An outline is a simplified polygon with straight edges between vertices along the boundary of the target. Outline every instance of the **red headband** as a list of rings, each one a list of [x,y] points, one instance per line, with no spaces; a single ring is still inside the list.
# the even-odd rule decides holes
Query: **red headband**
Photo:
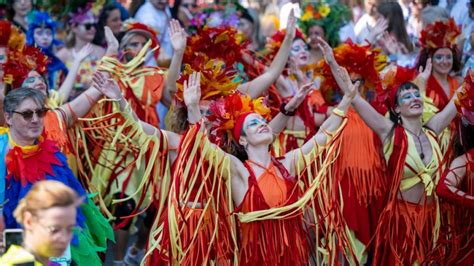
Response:
[[[252,112],[248,112],[246,113],[240,114],[236,120],[235,121],[234,127],[233,130],[233,136],[236,142],[239,143],[243,126],[245,120],[248,115],[253,114]]]

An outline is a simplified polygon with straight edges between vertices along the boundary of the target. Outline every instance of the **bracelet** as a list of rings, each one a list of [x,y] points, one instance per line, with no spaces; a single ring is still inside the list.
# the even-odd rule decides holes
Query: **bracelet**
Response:
[[[282,103],[280,107],[280,112],[286,116],[295,116],[296,114],[297,109],[296,111],[296,109],[292,111],[289,111],[285,109],[286,105],[285,103]]]
[[[346,118],[346,114],[345,112],[338,108],[334,108],[332,112],[334,114],[337,116],[338,116],[342,118]]]

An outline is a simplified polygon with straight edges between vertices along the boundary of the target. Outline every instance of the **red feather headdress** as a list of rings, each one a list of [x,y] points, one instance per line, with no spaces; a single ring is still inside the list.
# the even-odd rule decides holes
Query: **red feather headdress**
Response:
[[[238,92],[237,92],[212,102],[209,108],[210,114],[207,118],[212,124],[210,136],[211,141],[222,147],[228,147],[230,143],[229,142],[234,139],[234,128],[240,128],[238,124],[243,122],[241,118],[251,113],[256,113],[269,120],[271,116],[271,110],[264,102],[264,97],[252,100],[249,95],[244,95]]]
[[[42,53],[40,49],[32,46],[26,46],[21,50],[13,50],[9,51],[8,56],[8,60],[5,65],[4,74],[5,72],[4,80],[6,84],[12,85],[15,89],[20,87],[30,71],[34,70],[43,75],[46,73],[47,69],[48,58]]]
[[[21,31],[20,29],[13,25],[9,21],[5,20],[0,20],[0,47],[7,47],[10,49],[22,49],[25,43],[25,36]]]
[[[448,48],[452,49],[456,48],[456,44],[457,38],[460,35],[461,31],[460,27],[456,25],[455,21],[451,18],[447,21],[437,21],[434,23],[429,25],[421,32],[421,36],[419,41],[422,47],[426,49],[431,49]]]
[[[366,88],[375,88],[382,82],[379,76],[379,72],[384,69],[388,61],[386,56],[382,54],[380,49],[371,47],[371,45],[360,45],[353,43],[350,39],[348,41],[333,49],[336,61],[340,66],[346,68],[349,73],[359,75],[364,79]],[[322,74],[324,78],[321,88],[324,94],[338,87],[328,64],[324,61],[322,68]]]
[[[384,114],[395,106],[395,100],[397,91],[399,87],[403,84],[407,82],[411,82],[415,80],[417,76],[417,71],[413,68],[408,68],[397,66],[383,74],[382,81],[381,85],[377,87],[376,92],[376,97],[372,103],[374,107],[379,113]]]
[[[238,73],[234,65],[242,60],[242,50],[246,48],[246,43],[240,43],[237,31],[233,28],[227,27],[213,28],[205,27],[196,34],[188,38],[187,46],[185,52],[183,60],[184,64],[184,69],[177,83],[178,89],[175,97],[182,102],[183,85],[184,81],[188,79],[190,74],[195,71],[201,72],[201,100],[211,100],[234,93],[242,80],[238,78]]]

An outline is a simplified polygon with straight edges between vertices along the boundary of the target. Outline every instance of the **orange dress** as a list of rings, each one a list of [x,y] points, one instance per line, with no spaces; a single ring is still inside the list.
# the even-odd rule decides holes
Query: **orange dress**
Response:
[[[309,262],[308,251],[308,245],[306,239],[307,234],[303,227],[303,214],[301,212],[284,219],[266,220],[262,220],[246,223],[240,223],[241,235],[241,243],[239,259],[239,265],[305,265]],[[248,181],[248,190],[242,203],[236,210],[245,213],[288,205],[296,201],[301,193],[295,178],[291,177],[285,167],[274,158],[271,163],[266,169],[264,173],[257,178],[248,163],[245,164],[250,173]]]

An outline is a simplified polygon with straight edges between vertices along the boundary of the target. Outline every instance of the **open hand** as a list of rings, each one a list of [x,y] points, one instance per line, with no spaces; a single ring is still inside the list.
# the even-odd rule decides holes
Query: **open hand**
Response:
[[[286,105],[285,108],[286,110],[291,112],[297,109],[300,104],[304,101],[306,97],[314,88],[314,83],[310,82],[298,88],[295,95],[294,95]]]
[[[97,89],[105,96],[110,99],[114,99],[115,100],[119,99],[123,97],[120,89],[116,81],[110,78],[105,74],[99,71],[96,71],[93,76],[92,81],[93,79],[93,86]]]
[[[184,50],[186,46],[187,38],[185,30],[180,26],[179,21],[172,19],[169,24],[169,28],[171,30],[169,31],[171,43],[172,46],[174,51],[184,51]]]
[[[108,26],[105,26],[104,29],[107,46],[107,54],[115,54],[118,52],[119,44],[119,43],[112,31]]]
[[[186,106],[191,107],[198,107],[201,96],[200,79],[200,75],[202,75],[198,72],[193,72],[189,77],[188,81],[184,80],[183,91],[183,96]]]
[[[79,62],[81,62],[88,56],[92,53],[93,49],[93,48],[92,44],[89,43],[82,47],[79,52],[76,52],[75,49],[72,49],[72,54],[75,60]]]
[[[327,63],[330,65],[337,63],[334,56],[333,50],[330,46],[325,40],[318,36],[316,37],[317,39],[318,45],[323,54],[324,57]]]
[[[290,12],[289,17],[287,22],[286,33],[285,38],[288,38],[292,42],[296,34],[296,19],[294,14],[294,10],[292,9]]]

